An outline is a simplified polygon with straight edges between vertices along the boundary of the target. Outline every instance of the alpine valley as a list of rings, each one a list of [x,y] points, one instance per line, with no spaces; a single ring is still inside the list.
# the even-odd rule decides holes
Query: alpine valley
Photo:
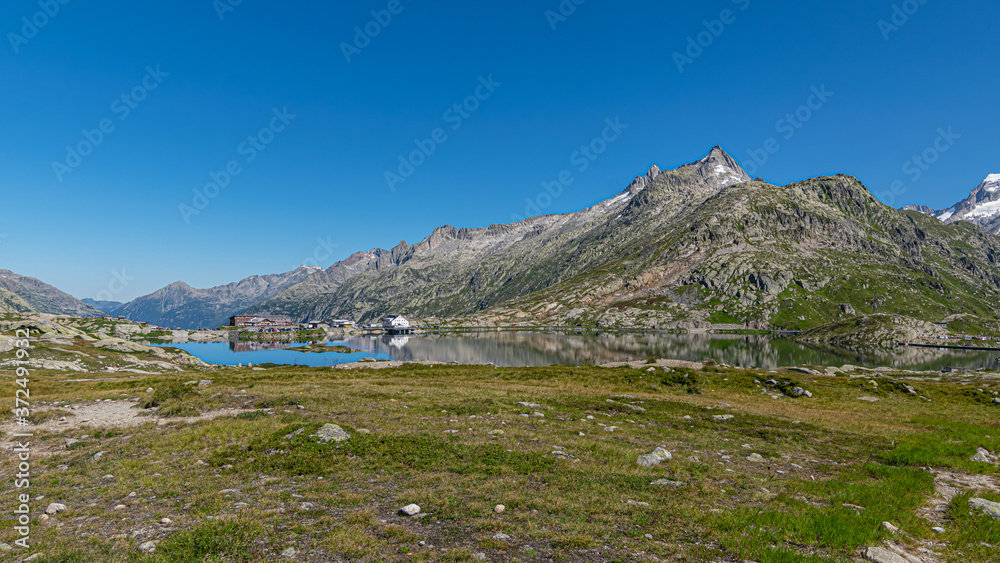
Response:
[[[394,312],[427,323],[472,326],[577,326],[631,328],[804,330],[880,312],[931,323],[962,314],[988,319],[1000,318],[1000,185],[1000,175],[992,175],[964,201],[943,212],[913,205],[898,211],[879,202],[857,178],[844,175],[816,178],[780,187],[752,179],[727,152],[716,146],[705,158],[670,171],[652,168],[614,196],[580,212],[533,217],[516,223],[477,228],[439,227],[421,242],[357,253],[325,269],[304,267],[283,274],[256,276],[212,289],[193,289],[180,281],[122,306],[103,306],[130,319],[186,328],[217,326],[236,313],[289,315],[298,320],[344,319],[367,323]],[[45,312],[49,301],[35,299],[35,310]],[[92,306],[80,303],[88,314],[99,314]],[[23,292],[3,298],[14,303]]]

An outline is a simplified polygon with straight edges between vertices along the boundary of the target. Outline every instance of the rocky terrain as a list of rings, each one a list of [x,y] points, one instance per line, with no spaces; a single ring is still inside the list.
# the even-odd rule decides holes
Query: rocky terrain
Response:
[[[947,209],[941,210],[934,210],[928,206],[918,205],[905,206],[903,210],[913,210],[933,216],[947,223],[962,221],[974,223],[995,234],[1000,235],[1000,174],[991,174],[976,188],[972,191],[969,197]]]
[[[960,312],[995,319],[1000,313],[1000,239],[967,222],[944,224],[917,211],[897,211],[878,202],[856,178],[845,176],[818,178],[781,187],[750,180],[730,156],[717,147],[706,158],[672,171],[650,170],[613,198],[578,213],[537,217],[518,223],[478,229],[439,228],[422,242],[353,256],[350,272],[341,263],[330,269],[339,276],[314,276],[274,299],[248,309],[253,312],[287,313],[296,317],[345,318],[367,321],[391,312],[473,326],[507,326],[514,324],[701,329],[724,328],[801,330],[873,313],[891,313],[931,322]]]
[[[85,317],[102,316],[104,312],[34,278],[19,275],[7,270],[0,270],[0,313],[27,313],[32,312],[69,315]]]

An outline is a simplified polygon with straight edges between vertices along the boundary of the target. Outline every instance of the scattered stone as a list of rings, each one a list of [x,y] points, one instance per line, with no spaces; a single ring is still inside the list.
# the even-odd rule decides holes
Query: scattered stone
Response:
[[[295,557],[297,552],[296,551],[294,547],[290,547],[281,552],[281,556],[284,557],[289,558],[293,558]]]
[[[660,479],[650,483],[650,485],[655,486],[667,486],[671,487],[680,488],[686,486],[686,483],[667,479]]]
[[[642,455],[638,457],[637,464],[643,467],[652,467],[659,464],[664,461],[671,460],[672,456],[670,452],[661,447],[657,447],[652,453]]]
[[[865,558],[876,563],[909,563],[905,558],[887,549],[880,547],[869,547],[865,552]]]
[[[562,451],[554,451],[550,454],[557,457],[567,459],[574,460],[579,459],[572,455]]]
[[[67,449],[69,448],[73,445],[80,442],[80,440],[72,438],[66,438],[65,441],[65,446]]]
[[[96,461],[101,459],[106,452],[102,451],[100,451],[96,453],[91,457],[91,460]]]
[[[760,454],[756,453],[753,453],[746,457],[746,461],[757,463],[761,463],[767,461]]]
[[[990,452],[982,447],[977,448],[976,454],[972,456],[971,461],[985,463],[994,463]]]
[[[154,552],[156,548],[156,544],[152,541],[148,541],[140,545],[139,549],[145,552],[150,553]]]
[[[613,432],[617,430],[619,428],[615,426],[609,426],[604,428],[604,430],[608,432]]]
[[[611,399],[607,399],[607,402],[619,406],[624,407],[638,413],[645,413],[646,409],[642,407],[621,402]]]
[[[982,510],[986,514],[995,519],[1000,520],[1000,503],[994,502],[979,498],[972,498],[968,501],[973,508]]]
[[[887,521],[883,522],[882,523],[882,528],[893,534],[897,533],[899,530],[899,528]]]
[[[481,552],[476,552],[478,553],[473,554],[472,558],[475,560],[480,560],[484,561],[488,559],[485,553]]]
[[[200,387],[203,386],[207,386],[212,384],[214,382],[211,380],[200,380],[197,385]]]
[[[527,402],[520,402],[516,404],[518,406],[533,409],[538,409],[542,408],[541,405],[535,403]]]
[[[163,518],[160,520],[160,524],[165,525],[170,525],[174,522],[169,518]]]
[[[734,418],[734,415],[724,414],[726,415],[716,415],[712,418],[717,421],[726,421],[730,420]]]
[[[63,511],[67,510],[66,504],[56,503],[50,503],[45,510],[45,513],[49,515],[53,515]]]
[[[398,511],[401,516],[414,516],[420,513],[421,509],[418,505],[414,504],[409,505],[405,506]]]
[[[795,397],[800,397],[804,395],[805,394],[805,390],[803,388],[799,387],[795,387],[792,391],[792,395]]]
[[[497,540],[501,540],[501,541],[510,539],[510,535],[500,532],[499,532],[493,536],[493,539]]]
[[[639,501],[627,500],[627,504],[633,506],[648,507],[651,505],[648,503]]]
[[[13,548],[8,544],[4,543],[0,543],[0,553],[11,551]]]
[[[122,510],[127,508],[127,506],[123,504],[119,504],[115,506],[114,505],[113,510],[117,511],[118,510]]]
[[[497,514],[502,514],[505,510],[505,506],[501,504],[499,504],[494,507],[494,512]]]
[[[337,425],[328,423],[319,429],[316,434],[311,435],[310,437],[318,437],[320,443],[327,443],[332,441],[337,443],[345,441],[349,439],[350,435],[340,427]]]
[[[145,392],[148,393],[152,393],[154,391],[153,388],[147,388]]]
[[[219,492],[219,493],[224,495],[229,494],[240,494],[241,491],[237,489],[224,489],[220,491]]]
[[[878,402],[880,400],[879,399],[875,397],[866,396],[864,397],[860,397],[856,400],[864,401],[872,403]],[[876,549],[880,549],[882,548],[878,548]]]
[[[936,532],[939,533],[946,533],[946,529],[942,527],[932,527],[931,529]]]

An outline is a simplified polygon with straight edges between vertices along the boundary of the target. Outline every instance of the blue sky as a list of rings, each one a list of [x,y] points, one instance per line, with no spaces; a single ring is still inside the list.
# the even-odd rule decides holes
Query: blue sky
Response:
[[[438,225],[483,226],[534,212],[572,212],[611,196],[655,163],[665,169],[698,159],[719,143],[756,175],[777,184],[840,172],[856,175],[885,203],[946,207],[964,197],[988,174],[1000,172],[997,97],[1000,87],[1000,5],[987,1],[887,0],[816,3],[785,0],[714,0],[702,2],[555,0],[488,2],[367,0],[328,6],[243,0],[184,0],[147,6],[124,1],[8,0],[1,9],[0,112],[5,133],[0,138],[0,267],[40,278],[80,298],[100,296],[126,301],[180,279],[203,288],[314,261],[325,267],[355,251],[419,241]],[[933,164],[911,163],[926,151]],[[400,168],[400,157],[418,166]],[[559,196],[547,197],[545,181]]]

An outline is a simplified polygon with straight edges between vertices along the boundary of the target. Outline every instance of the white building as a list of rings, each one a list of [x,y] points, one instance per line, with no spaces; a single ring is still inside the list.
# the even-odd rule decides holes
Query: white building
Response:
[[[391,329],[410,328],[410,322],[401,315],[391,315],[382,320],[382,328]]]

